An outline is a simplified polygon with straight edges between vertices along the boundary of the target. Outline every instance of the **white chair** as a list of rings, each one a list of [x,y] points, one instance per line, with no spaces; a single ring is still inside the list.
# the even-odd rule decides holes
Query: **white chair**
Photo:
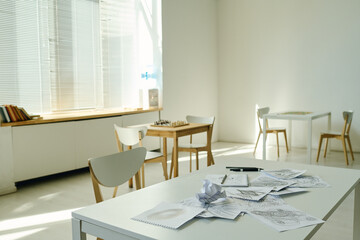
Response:
[[[196,168],[198,171],[199,167],[199,160],[198,153],[202,151],[206,151],[211,150],[211,140],[209,144],[205,143],[193,143],[192,135],[190,135],[190,142],[188,143],[180,143],[178,147],[178,152],[189,152],[190,154],[190,173],[192,170],[192,153],[196,153]],[[212,136],[212,135],[214,120],[215,122],[215,118],[214,116],[208,117],[204,117],[188,115],[186,119],[188,123],[195,123],[210,124],[210,140]],[[173,167],[173,162],[171,162],[170,174],[170,178],[171,178]],[[213,158],[211,158],[211,164],[215,164]],[[173,152],[174,154],[174,150],[173,148]]]
[[[145,159],[146,151],[145,147],[141,147],[129,151],[117,153],[111,155],[95,158],[88,159],[88,163],[90,171],[96,202],[98,203],[104,200],[100,189],[100,185],[107,187],[114,187],[116,188],[120,185],[124,183],[130,178],[135,175],[136,184],[140,189],[140,182],[139,171],[143,164]]]
[[[352,157],[352,160],[354,160],[354,157],[350,140],[349,133],[353,116],[353,111],[344,111],[343,114],[344,122],[344,126],[342,132],[332,132],[334,131],[326,132],[322,132],[320,138],[317,156],[317,163],[318,161],[321,149],[322,141],[325,137],[326,140],[324,152],[324,157],[325,159],[326,155],[328,143],[329,138],[334,138],[340,140],[341,140],[343,147],[346,163],[348,166],[348,159],[346,145],[345,139],[347,139],[349,147],[350,152]]]
[[[145,127],[130,127],[126,128],[120,127],[115,124],[114,125],[116,138],[118,149],[120,152],[124,151],[124,145],[127,146],[127,149],[131,149],[137,144],[142,147],[142,139],[146,136],[147,128]],[[162,164],[165,180],[168,180],[167,168],[165,156],[162,153],[156,152],[147,151],[146,156],[144,163],[158,162]],[[142,181],[142,187],[145,188],[145,180],[144,165],[141,169],[142,175],[141,179]],[[129,186],[132,187],[132,177],[129,181]]]
[[[268,133],[274,133],[276,134],[277,146],[277,153],[278,157],[280,156],[279,153],[279,142],[278,133],[282,132],[284,135],[285,143],[287,152],[289,151],[288,148],[286,130],[286,128],[269,128],[269,125],[267,120],[266,123],[266,136],[262,136],[266,138]],[[259,132],[257,140],[255,146],[253,154],[255,154],[259,139],[261,135],[262,133],[263,135],[262,123],[261,119],[262,121],[263,115],[264,115],[269,113],[270,109],[269,107],[265,107],[263,108],[259,108],[257,112],[259,128]]]

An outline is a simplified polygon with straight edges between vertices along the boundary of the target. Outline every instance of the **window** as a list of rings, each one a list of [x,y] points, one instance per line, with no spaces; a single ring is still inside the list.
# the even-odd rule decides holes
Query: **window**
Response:
[[[158,89],[160,107],[162,96],[161,20],[161,0],[4,0],[0,0],[0,68],[0,104],[13,104],[21,106],[34,113],[42,113],[71,110],[128,107],[148,107],[148,89]]]

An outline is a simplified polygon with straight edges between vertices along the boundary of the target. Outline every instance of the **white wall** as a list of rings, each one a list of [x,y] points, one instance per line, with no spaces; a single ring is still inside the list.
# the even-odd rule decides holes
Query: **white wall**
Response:
[[[256,139],[257,129],[255,118],[255,106],[270,106],[272,111],[286,111],[290,110],[307,111],[332,111],[332,129],[342,129],[343,121],[341,111],[350,109],[355,110],[351,133],[353,149],[359,151],[360,145],[360,0],[316,0],[312,1],[296,0],[219,0],[218,4],[219,78],[218,83],[219,87],[218,110],[219,140],[228,141],[254,143]],[[306,127],[305,123],[293,122],[293,146],[306,146]],[[317,148],[320,130],[324,130],[328,121],[324,118],[315,121],[313,127],[313,146]],[[333,141],[335,148],[341,149],[340,141]],[[281,121],[272,124],[287,126],[287,122]]]
[[[213,137],[213,141],[217,141],[217,127],[219,123],[217,119],[218,103],[218,98],[217,81],[218,77],[217,68],[217,0],[162,0],[163,34],[163,90],[164,96],[163,107],[164,109],[161,114],[161,118],[174,121],[179,120],[185,120],[185,116],[189,114],[203,116],[209,116],[213,115],[216,117]]]

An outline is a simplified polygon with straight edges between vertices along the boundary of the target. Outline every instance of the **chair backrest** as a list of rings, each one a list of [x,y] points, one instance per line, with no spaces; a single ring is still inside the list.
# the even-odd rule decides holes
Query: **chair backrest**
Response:
[[[213,126],[215,119],[215,117],[214,116],[208,117],[204,117],[189,115],[185,117],[187,118],[186,119],[188,123],[195,123],[212,124]]]
[[[268,114],[270,112],[270,108],[269,107],[265,107],[263,108],[259,108],[257,111],[258,121],[260,132],[262,132],[262,123],[260,121],[261,118],[262,120],[263,116],[263,115]],[[268,128],[268,121],[266,121],[266,124]]]
[[[190,123],[198,123],[207,124],[211,124],[210,129],[210,140],[212,137],[213,126],[214,124],[215,118],[214,116],[208,117],[195,116],[191,115],[187,115],[186,118],[187,122]],[[190,138],[190,142],[192,142],[192,135]]]
[[[126,182],[133,176],[138,172],[144,162],[146,154],[146,149],[143,147],[139,147],[128,151],[116,153],[111,155],[96,158],[92,158],[88,160],[89,167],[93,185],[96,201],[97,203],[103,201],[103,198],[100,189],[99,184],[108,187],[115,187],[120,185]]]
[[[270,108],[269,107],[265,107],[263,108],[259,108],[258,111],[258,116],[261,120],[262,119],[264,114],[268,114],[270,112]]]
[[[117,139],[119,151],[123,151],[122,146],[123,145],[130,146],[130,147],[140,143],[141,146],[141,141],[146,135],[147,131],[147,127],[143,126],[144,127],[131,127],[125,128],[117,126],[119,125],[114,124],[116,139]]]
[[[353,116],[353,111],[344,111],[343,114],[344,122],[345,120],[344,127],[342,132],[343,136],[344,134],[348,134],[350,130],[352,120]]]

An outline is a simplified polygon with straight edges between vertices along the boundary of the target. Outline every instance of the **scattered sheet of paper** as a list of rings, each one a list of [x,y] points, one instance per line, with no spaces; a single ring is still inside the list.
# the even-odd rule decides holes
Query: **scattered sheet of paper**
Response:
[[[225,191],[228,197],[244,199],[247,200],[258,201],[270,193],[273,188],[271,187],[248,187],[246,188],[229,188],[225,189]]]
[[[203,188],[202,186],[201,192],[196,194],[196,198],[205,206],[205,205],[215,201],[220,198],[226,198],[226,194],[225,191],[221,191],[221,186],[214,184],[208,180],[206,178],[203,183]]]
[[[307,171],[305,170],[287,169],[281,169],[277,170],[267,170],[269,171],[262,170],[261,172],[271,177],[273,177],[279,179],[286,180],[295,178],[305,173]]]
[[[285,188],[287,189],[283,189],[277,192],[270,192],[269,194],[274,196],[278,196],[290,194],[304,192],[308,191],[307,190],[303,188]]]
[[[268,195],[258,201],[252,201],[241,199],[234,198],[235,201],[240,205],[244,212],[248,212],[252,210],[261,209],[267,208],[275,206],[281,206],[286,204],[284,200],[280,197],[278,196],[274,196]]]
[[[252,210],[247,213],[256,218],[267,225],[275,229],[280,232],[312,225],[323,223],[324,221],[292,207],[288,205],[283,205],[279,206],[272,206],[268,208],[262,208]]]
[[[216,201],[211,203],[205,207],[203,212],[196,216],[196,217],[207,218],[215,217],[227,219],[234,219],[241,213],[242,209],[240,205],[236,202],[231,199],[220,199]],[[198,207],[202,207],[202,205],[194,196],[193,198],[189,198],[182,201],[180,203],[185,205],[187,206]]]
[[[317,176],[299,176],[299,177],[289,180],[287,180],[291,183],[290,187],[301,188],[317,188],[330,187],[330,185]]]
[[[247,174],[241,173],[237,174],[231,174],[224,176],[226,175],[224,174],[218,174],[206,175],[208,176],[204,177],[213,183],[219,185],[223,187],[247,187],[248,185],[248,179]],[[225,177],[225,180],[223,184],[222,182],[224,178]]]
[[[250,182],[250,186],[253,187],[272,187],[273,189],[273,191],[278,191],[289,186],[294,183],[290,183],[287,181],[277,179],[263,175],[260,175],[260,176],[254,179],[254,180]]]
[[[135,220],[151,224],[168,228],[175,229],[179,228],[179,227],[195,217],[195,216],[204,211],[204,209],[199,207],[191,207],[183,205],[184,204],[162,202],[155,207],[149,210],[144,212],[139,215],[132,218],[134,220]]]

